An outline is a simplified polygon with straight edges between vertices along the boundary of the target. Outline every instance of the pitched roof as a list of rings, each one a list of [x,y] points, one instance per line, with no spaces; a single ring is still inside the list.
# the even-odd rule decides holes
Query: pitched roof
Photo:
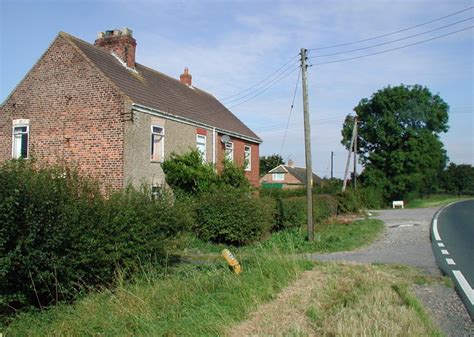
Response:
[[[301,183],[306,185],[306,168],[298,167],[293,167],[284,165],[280,165],[275,168],[269,171],[269,173],[289,173],[291,174],[301,182]],[[320,177],[313,173],[313,183],[316,184],[321,184],[322,180]]]
[[[285,166],[288,172],[294,176],[304,184],[306,185],[306,168],[296,167]],[[313,173],[313,183],[316,184],[321,184],[322,180],[320,177]]]
[[[215,127],[223,131],[228,131],[248,137],[258,143],[262,140],[212,95],[195,87],[190,87],[176,79],[137,63],[135,67],[136,72],[126,69],[111,53],[66,33],[59,33],[73,44],[107,77],[127,96],[136,104],[173,115]]]

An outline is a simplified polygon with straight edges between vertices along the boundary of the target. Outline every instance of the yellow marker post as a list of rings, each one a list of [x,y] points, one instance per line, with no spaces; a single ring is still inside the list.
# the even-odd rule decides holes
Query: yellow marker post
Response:
[[[228,264],[233,270],[235,274],[240,274],[242,271],[242,269],[238,261],[235,257],[228,249],[224,249],[222,252],[222,255],[226,260]]]

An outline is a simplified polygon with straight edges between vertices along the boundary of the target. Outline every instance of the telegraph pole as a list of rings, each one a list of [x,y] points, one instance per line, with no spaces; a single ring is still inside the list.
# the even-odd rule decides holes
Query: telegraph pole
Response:
[[[334,153],[335,152],[331,151],[331,179],[333,179],[333,161]]]
[[[307,201],[307,222],[308,240],[313,242],[314,238],[313,213],[312,193],[313,177],[312,169],[311,150],[310,128],[309,111],[308,97],[307,86],[307,57],[306,55],[307,51],[305,48],[301,48],[301,54],[300,52],[301,60],[302,82],[303,99],[304,121],[305,148],[306,170],[306,179]]]
[[[358,116],[354,117],[354,124],[351,141],[350,146],[348,153],[348,157],[347,159],[345,171],[343,184],[342,191],[344,192],[346,188],[347,182],[347,178],[350,164],[351,152],[353,148],[354,144],[355,137],[357,132],[356,128],[357,126],[357,117]]]
[[[357,116],[355,117],[354,126],[355,131],[354,142],[354,149],[353,147],[354,153],[353,174],[353,184],[354,192],[356,189],[356,179],[357,171],[357,141],[358,131]]]

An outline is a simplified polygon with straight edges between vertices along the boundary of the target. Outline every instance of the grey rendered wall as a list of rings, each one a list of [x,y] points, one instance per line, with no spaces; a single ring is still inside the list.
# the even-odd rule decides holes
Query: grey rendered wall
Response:
[[[196,133],[197,127],[179,122],[159,117],[154,116],[141,112],[133,111],[133,121],[127,122],[125,126],[124,159],[124,184],[126,185],[130,183],[137,186],[143,183],[150,185],[161,185],[165,184],[165,178],[160,162],[152,162],[150,158],[151,154],[151,125],[159,125],[164,127],[164,155],[166,159],[172,152],[183,153],[196,148]],[[212,162],[212,130],[207,130],[206,162]]]

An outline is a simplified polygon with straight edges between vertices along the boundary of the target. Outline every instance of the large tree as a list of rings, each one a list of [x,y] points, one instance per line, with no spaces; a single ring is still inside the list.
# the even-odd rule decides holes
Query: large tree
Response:
[[[438,179],[447,161],[446,152],[439,138],[439,133],[448,131],[448,106],[438,95],[434,95],[425,87],[418,85],[409,86],[402,85],[394,87],[387,87],[373,94],[370,99],[364,97],[354,109],[358,119],[358,152],[360,160],[364,167],[362,178],[365,184],[380,188],[387,199],[393,199],[406,198],[410,195],[431,192],[438,184]],[[348,116],[344,123],[342,133],[343,139],[341,143],[349,149],[353,125],[353,117]]]
[[[454,163],[450,163],[444,173],[444,188],[449,191],[458,193],[460,195],[466,190],[470,191],[474,191],[474,168],[472,165],[464,164],[457,165]]]

